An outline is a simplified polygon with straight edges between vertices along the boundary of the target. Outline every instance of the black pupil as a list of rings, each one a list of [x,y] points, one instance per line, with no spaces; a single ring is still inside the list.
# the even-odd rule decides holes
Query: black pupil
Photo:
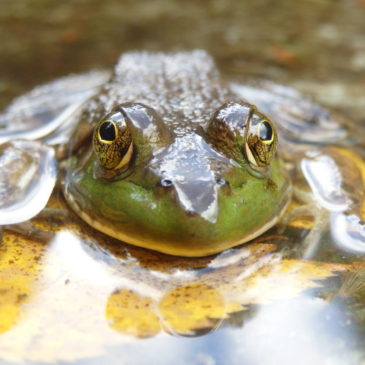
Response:
[[[111,142],[115,140],[116,136],[115,128],[113,123],[108,121],[105,121],[100,127],[99,132],[102,140],[109,141]]]
[[[259,132],[260,134],[260,139],[266,141],[271,141],[272,139],[272,135],[273,133],[271,125],[267,122],[265,121],[261,123]]]

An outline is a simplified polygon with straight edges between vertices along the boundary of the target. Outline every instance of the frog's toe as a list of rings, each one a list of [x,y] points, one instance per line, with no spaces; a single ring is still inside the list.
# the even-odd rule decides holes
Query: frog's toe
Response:
[[[23,222],[37,215],[46,205],[55,185],[57,172],[54,150],[35,141],[24,141],[18,140],[0,145],[0,168],[2,172],[0,176],[0,225],[5,225]]]

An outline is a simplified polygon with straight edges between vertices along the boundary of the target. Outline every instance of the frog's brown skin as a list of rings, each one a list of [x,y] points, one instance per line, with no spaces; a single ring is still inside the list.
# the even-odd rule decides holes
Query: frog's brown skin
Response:
[[[71,207],[88,223],[103,232],[129,243],[174,255],[191,256],[202,256],[212,254],[252,239],[267,230],[276,223],[290,199],[290,183],[279,159],[274,156],[277,139],[274,125],[252,105],[245,102],[222,81],[211,57],[202,51],[169,54],[136,52],[123,55],[117,65],[111,78],[87,104],[75,133],[71,146],[72,156],[68,164],[64,188],[66,198]],[[96,147],[106,120],[117,128],[111,135],[123,138],[122,134],[127,128],[131,135],[132,145],[124,161],[104,166],[106,149]],[[268,139],[254,150],[247,147],[246,142],[250,136]],[[261,153],[264,163],[256,165],[255,156]]]

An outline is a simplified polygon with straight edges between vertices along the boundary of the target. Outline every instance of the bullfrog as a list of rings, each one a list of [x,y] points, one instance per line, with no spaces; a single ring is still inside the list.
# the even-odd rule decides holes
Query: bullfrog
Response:
[[[211,255],[251,240],[274,226],[280,219],[291,200],[292,186],[287,164],[288,156],[292,156],[292,162],[302,151],[296,143],[312,144],[343,139],[346,132],[329,116],[326,110],[308,100],[295,91],[270,83],[244,85],[227,82],[222,79],[211,57],[203,50],[186,52],[165,53],[131,52],[121,56],[113,72],[97,72],[67,77],[42,86],[15,100],[0,117],[2,166],[14,166],[14,160],[21,156],[21,164],[27,167],[28,174],[12,173],[12,184],[3,181],[1,225],[19,223],[37,214],[44,207],[55,183],[57,170],[67,203],[84,221],[101,232],[128,243],[172,255],[193,257]],[[57,169],[55,160],[60,161]]]

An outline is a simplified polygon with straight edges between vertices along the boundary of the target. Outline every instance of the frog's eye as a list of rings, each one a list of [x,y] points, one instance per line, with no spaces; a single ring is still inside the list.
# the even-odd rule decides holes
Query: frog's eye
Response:
[[[222,105],[213,115],[207,127],[206,133],[209,141],[214,147],[243,166],[249,165],[251,169],[261,174],[265,175],[274,156],[278,142],[277,135],[274,124],[265,116],[255,109],[257,107],[242,101],[234,101]]]
[[[266,120],[265,120],[261,122],[259,126],[259,136],[260,140],[264,143],[272,143],[274,136],[273,127],[270,121]]]
[[[122,113],[118,112],[111,115],[98,123],[94,131],[93,140],[93,144],[94,150],[100,163],[104,168],[118,170],[126,167],[130,161],[133,153],[133,145],[131,132]]]
[[[254,111],[246,127],[247,129],[246,140],[243,151],[248,161],[252,167],[265,167],[269,165],[275,153],[277,145],[277,134],[273,123],[260,113]]]
[[[118,134],[118,131],[116,126],[114,122],[109,120],[107,120],[102,122],[98,129],[98,140],[102,143],[109,144],[113,143],[116,139]]]

